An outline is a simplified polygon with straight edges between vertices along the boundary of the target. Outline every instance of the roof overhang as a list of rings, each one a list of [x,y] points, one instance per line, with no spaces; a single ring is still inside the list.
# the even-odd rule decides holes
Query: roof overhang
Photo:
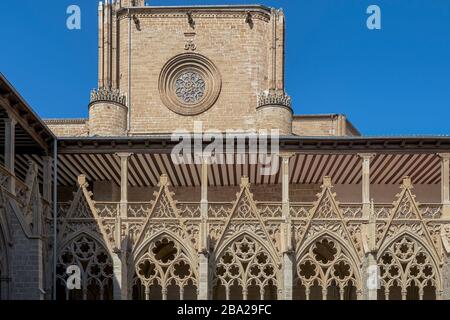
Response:
[[[361,184],[361,153],[373,154],[371,165],[371,184],[400,184],[404,176],[410,176],[414,184],[438,184],[441,179],[441,162],[439,154],[450,152],[450,137],[355,137],[350,138],[280,137],[280,152],[294,153],[290,163],[290,183],[295,184],[320,184],[324,176],[330,176],[334,184]],[[120,158],[115,154],[126,152],[132,153],[129,163],[129,185],[137,187],[156,186],[160,175],[167,174],[173,186],[192,187],[200,187],[200,163],[175,164],[171,156],[171,151],[179,142],[173,141],[169,135],[160,136],[103,138],[98,137],[66,138],[59,140],[60,183],[67,186],[74,184],[78,175],[85,174],[90,181],[109,181],[120,184]],[[251,163],[247,154],[244,161],[240,163],[236,160],[232,163],[211,164],[208,169],[209,183],[213,186],[239,186],[241,176],[248,176],[252,184],[277,184],[282,182],[279,168],[273,175],[265,175],[261,173],[265,166],[258,163]]]
[[[16,129],[16,152],[19,153],[25,152],[29,153],[48,154],[52,146],[53,142],[56,138],[51,131],[21,96],[8,80],[0,72],[0,118],[11,117],[17,122]],[[4,130],[2,126],[0,129],[0,143],[3,144],[4,138]]]
[[[387,153],[439,153],[450,152],[450,137],[443,136],[415,137],[311,137],[283,136],[278,139],[280,151],[292,152],[305,154],[314,153],[362,153],[366,152]],[[153,136],[133,137],[89,137],[63,138],[59,139],[59,153],[110,153],[126,151],[145,153],[170,153],[175,146],[179,144],[179,140],[173,139],[171,135],[151,135]],[[244,134],[243,136],[235,135],[235,139],[245,139],[247,146],[251,138]],[[210,142],[203,142],[204,146],[210,145]],[[267,145],[271,146],[270,136]]]

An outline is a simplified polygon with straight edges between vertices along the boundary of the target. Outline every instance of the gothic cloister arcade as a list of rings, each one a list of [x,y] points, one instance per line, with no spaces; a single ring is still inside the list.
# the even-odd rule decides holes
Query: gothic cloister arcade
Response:
[[[206,297],[221,300],[263,300],[288,299],[285,292],[292,291],[291,300],[349,300],[366,299],[370,293],[379,299],[423,300],[421,299],[443,299],[443,277],[440,266],[446,263],[445,241],[449,238],[445,222],[436,218],[431,206],[416,202],[411,181],[405,178],[392,205],[371,205],[369,218],[363,218],[363,208],[356,209],[338,201],[330,179],[325,177],[315,203],[290,203],[288,218],[283,215],[286,209],[282,203],[262,203],[254,200],[248,179],[243,178],[235,200],[228,203],[211,203],[204,218],[200,204],[175,201],[176,194],[171,191],[167,177],[162,176],[152,202],[132,207],[132,216],[121,218],[122,228],[117,230],[117,215],[121,207],[93,201],[86,178],[80,176],[78,189],[71,204],[60,205],[61,233],[61,249],[58,262],[58,296],[62,299],[111,299],[125,294],[127,299],[156,300],[194,300]],[[68,292],[64,287],[66,276],[63,270],[70,264],[79,265],[82,271],[82,287],[80,291]],[[379,269],[379,287],[368,288],[368,269],[371,265]]]

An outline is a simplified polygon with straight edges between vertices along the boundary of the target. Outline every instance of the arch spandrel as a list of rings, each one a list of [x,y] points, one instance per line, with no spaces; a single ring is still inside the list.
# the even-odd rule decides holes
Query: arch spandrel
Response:
[[[137,250],[145,243],[156,234],[162,231],[167,230],[181,238],[185,239],[189,239],[188,243],[196,250],[199,242],[198,235],[198,226],[195,224],[185,224],[183,219],[180,215],[177,203],[173,198],[174,193],[169,190],[169,183],[167,175],[163,175],[160,179],[158,192],[154,193],[154,199],[152,202],[150,211],[142,226],[134,225],[132,244],[133,248],[133,255],[136,255]]]
[[[406,177],[400,187],[401,191],[396,196],[388,219],[382,223],[377,225],[377,245],[379,251],[384,251],[386,246],[403,234],[409,234],[420,240],[429,251],[434,261],[440,263],[442,260],[442,249],[438,239],[436,241],[437,232],[432,225],[425,221],[419,209],[420,203],[416,201],[416,197],[412,191],[414,187],[413,186],[410,178]],[[439,231],[444,225],[438,227]]]
[[[295,235],[297,245],[296,249],[297,253],[302,252],[311,240],[322,234],[332,234],[349,248],[349,252],[354,252],[355,261],[360,265],[363,253],[362,250],[362,236],[361,227],[356,224],[350,225],[347,220],[343,215],[340,204],[336,199],[336,193],[332,192],[333,187],[330,177],[324,177],[322,186],[321,187],[322,191],[317,195],[317,199],[313,206],[309,212],[309,217],[301,224],[294,225]]]
[[[72,239],[74,235],[84,232],[91,234],[97,234],[97,237],[101,238],[107,249],[110,253],[114,252],[113,248],[117,247],[116,244],[116,228],[115,219],[103,219],[99,217],[94,201],[92,199],[92,193],[88,189],[89,186],[84,175],[78,176],[78,188],[70,205],[62,221],[62,224],[58,232],[58,242],[62,243],[66,242],[66,239]]]
[[[269,232],[268,228],[265,222],[262,218],[252,194],[249,190],[250,186],[248,178],[244,177],[241,182],[241,189],[237,194],[236,199],[229,215],[224,221],[222,225],[215,225],[216,229],[214,230],[215,234],[219,233],[216,239],[210,242],[215,256],[224,251],[232,241],[241,235],[247,234],[256,239],[261,239],[261,242],[264,243],[267,250],[273,257],[276,261],[279,260],[281,248],[276,246],[277,241],[272,237],[276,236],[276,230],[271,230],[273,236]]]

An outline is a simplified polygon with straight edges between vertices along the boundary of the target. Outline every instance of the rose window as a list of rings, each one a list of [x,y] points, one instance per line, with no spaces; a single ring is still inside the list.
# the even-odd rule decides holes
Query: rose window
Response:
[[[190,71],[186,71],[181,74],[177,79],[175,85],[175,92],[179,100],[184,103],[189,104],[193,104],[197,103],[202,100],[205,94],[206,84],[204,80],[200,74],[196,72]]]

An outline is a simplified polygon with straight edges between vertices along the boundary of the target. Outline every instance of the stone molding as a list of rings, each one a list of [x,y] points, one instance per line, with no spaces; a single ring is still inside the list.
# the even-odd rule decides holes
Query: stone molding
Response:
[[[258,109],[261,108],[269,106],[279,106],[287,108],[292,111],[292,101],[290,96],[286,94],[284,90],[275,90],[271,89],[273,90],[269,90],[261,92],[258,97]]]
[[[113,102],[121,105],[126,107],[127,106],[126,95],[122,94],[119,89],[106,88],[104,87],[97,89],[93,89],[90,94],[90,105],[97,102]]]

